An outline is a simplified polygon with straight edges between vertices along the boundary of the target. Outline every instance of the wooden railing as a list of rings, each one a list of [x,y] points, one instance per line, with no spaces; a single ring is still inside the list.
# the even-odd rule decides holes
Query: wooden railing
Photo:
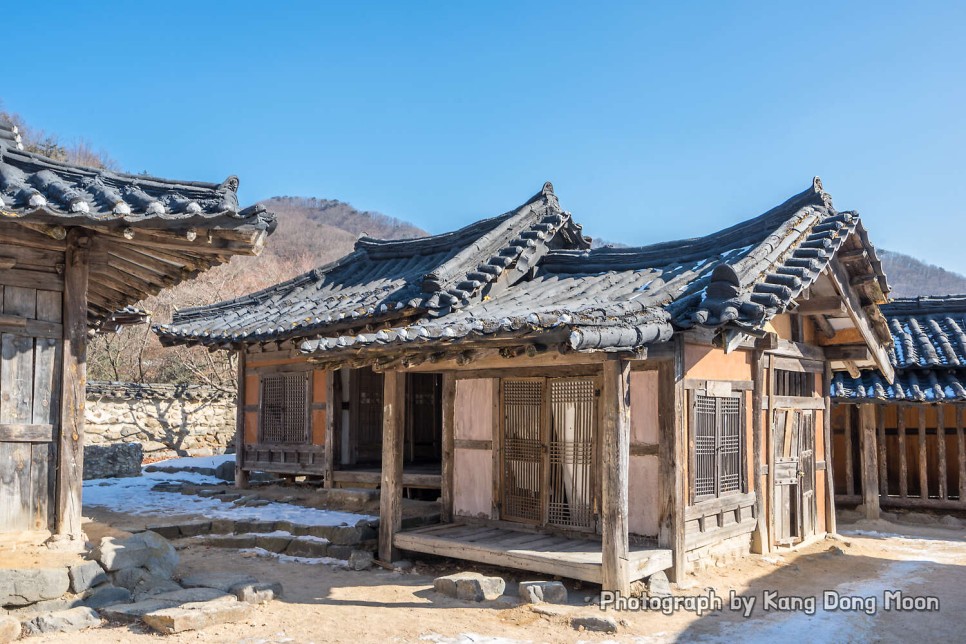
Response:
[[[844,504],[868,502],[878,496],[879,506],[904,508],[966,509],[966,445],[964,441],[964,425],[966,421],[966,405],[914,404],[841,404],[833,416],[833,434],[832,457],[836,470],[836,500]]]
[[[258,471],[298,475],[325,475],[325,447],[313,445],[271,444],[244,445],[244,451],[241,468],[245,471]]]
[[[733,494],[716,499],[700,502],[685,509],[685,548],[689,551],[733,537],[752,532],[757,522],[754,514],[756,497],[754,492]]]

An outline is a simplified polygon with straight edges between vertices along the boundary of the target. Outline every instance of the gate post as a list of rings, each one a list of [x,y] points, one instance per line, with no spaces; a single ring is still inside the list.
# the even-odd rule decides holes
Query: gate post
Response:
[[[603,408],[602,421],[602,488],[601,492],[602,500],[602,589],[617,591],[626,596],[630,595],[629,546],[628,523],[629,501],[628,495],[630,446],[630,365],[625,359],[604,360],[601,399]]]

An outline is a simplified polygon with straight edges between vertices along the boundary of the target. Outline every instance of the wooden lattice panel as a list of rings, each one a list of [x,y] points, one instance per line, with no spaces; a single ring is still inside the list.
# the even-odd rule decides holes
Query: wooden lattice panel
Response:
[[[542,502],[543,478],[544,478],[542,429],[543,423],[543,379],[527,380],[508,379],[503,381],[504,425],[503,448],[502,516],[507,519],[538,523],[543,521]]]
[[[269,375],[262,379],[261,392],[260,442],[270,444],[295,443],[309,443],[308,420],[308,372],[303,373]]]
[[[556,379],[550,381],[549,483],[548,492],[547,523],[562,527],[590,529],[594,527],[593,494],[595,477],[594,458],[594,441],[596,422],[596,383],[589,379]]]
[[[719,456],[719,481],[718,494],[741,491],[743,471],[741,453],[742,435],[741,408],[740,399],[735,396],[725,398],[717,398],[720,428],[718,448]]]

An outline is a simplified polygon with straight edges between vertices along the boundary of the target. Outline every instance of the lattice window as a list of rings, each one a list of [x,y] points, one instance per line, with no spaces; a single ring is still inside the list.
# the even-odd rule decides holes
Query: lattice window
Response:
[[[745,475],[743,441],[744,431],[744,418],[741,395],[717,397],[694,393],[692,422],[693,450],[692,458],[693,478],[692,498],[695,502],[745,490]]]
[[[309,436],[308,393],[308,373],[281,374],[264,377],[261,383],[260,424],[260,443],[308,443]]]
[[[808,372],[802,372],[779,369],[775,369],[775,395],[782,396],[813,397],[815,393],[815,374]]]
[[[543,380],[511,380],[507,379],[503,385],[504,411],[504,427],[503,515],[508,518],[537,523],[542,521],[541,495],[542,489],[542,414]]]
[[[594,527],[593,496],[594,428],[596,424],[596,382],[588,379],[552,379],[550,383],[550,414],[548,522],[556,526],[588,529]]]

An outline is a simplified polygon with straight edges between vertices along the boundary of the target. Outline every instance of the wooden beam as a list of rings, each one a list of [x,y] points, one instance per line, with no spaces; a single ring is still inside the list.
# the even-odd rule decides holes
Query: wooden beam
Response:
[[[888,496],[887,447],[885,433],[885,406],[880,404],[876,406],[876,418],[878,462],[879,474],[879,490],[880,498]]]
[[[861,470],[863,503],[866,519],[876,520],[880,517],[879,498],[879,489],[876,438],[875,406],[870,404],[860,404],[859,409],[860,443],[862,456],[861,461]]]
[[[814,297],[807,300],[800,301],[795,311],[802,315],[809,315],[813,316],[824,315],[843,317],[847,315],[845,306],[841,298],[836,296],[829,296],[825,297]]]
[[[945,428],[945,420],[944,407],[941,403],[937,408],[937,457],[939,468],[939,498],[944,501],[947,497],[947,473],[946,452],[945,437],[946,433]]]
[[[832,448],[831,415],[831,398],[830,393],[832,374],[830,367],[827,362],[824,370],[822,390],[825,401],[825,409],[823,415],[823,428],[825,448],[825,460],[827,464],[824,471],[826,479],[826,532],[830,534],[837,534],[837,522],[835,508],[835,497],[832,461],[833,457]]]
[[[628,516],[629,512],[628,489],[629,482],[630,412],[630,370],[628,361],[618,359],[604,362],[600,402],[602,409],[601,443],[602,447],[601,533],[602,539],[602,590],[619,591],[627,597],[630,593]]]
[[[685,464],[687,460],[684,420],[684,344],[678,335],[674,340],[674,355],[673,360],[660,363],[658,370],[658,395],[659,465],[659,499],[660,509],[658,542],[661,547],[671,548],[673,564],[669,577],[674,582],[683,581],[686,570],[684,531],[685,486]]]
[[[341,414],[341,405],[337,405],[335,384],[336,370],[330,368],[325,370],[326,413],[325,430],[325,470],[323,483],[325,488],[332,488],[334,484],[333,478],[335,471],[334,463],[335,459],[335,420],[336,414]]]
[[[828,346],[824,348],[825,355],[828,360],[835,361],[874,361],[872,353],[866,345],[836,345],[834,346]]]
[[[845,439],[844,444],[845,456],[844,460],[845,464],[845,493],[850,496],[855,495],[853,456],[853,412],[854,410],[852,406],[846,406],[845,423]]]
[[[847,305],[847,311],[859,333],[872,353],[877,366],[879,370],[890,384],[894,381],[894,370],[885,347],[874,331],[868,315],[863,308],[857,295],[851,287],[849,278],[845,270],[834,261],[829,264],[829,277]]]
[[[917,410],[918,412],[918,445],[919,449],[918,468],[920,487],[920,498],[924,500],[929,498],[928,479],[928,467],[926,439],[926,409],[925,405],[919,405]]]
[[[824,315],[820,314],[814,314],[809,316],[809,317],[821,333],[827,338],[833,338],[836,334],[836,330]]]
[[[405,421],[405,373],[397,371],[388,371],[384,373],[382,474],[380,498],[379,555],[381,560],[388,563],[397,559],[398,552],[393,543],[394,536],[401,529],[402,519],[403,465],[403,454]]]
[[[752,552],[759,554],[767,554],[770,550],[768,523],[765,508],[764,490],[762,484],[763,413],[762,409],[764,382],[764,370],[763,349],[756,349],[752,354],[752,375],[753,379],[752,400],[753,468],[753,490],[755,497],[756,528],[752,536]]]
[[[53,430],[53,426],[49,424],[0,423],[0,443],[5,442],[23,443],[30,442],[35,442],[48,443],[54,440]]]
[[[836,256],[839,261],[845,263],[859,261],[865,259],[868,254],[865,248],[858,248],[856,249],[840,251]]]
[[[249,485],[249,471],[244,467],[245,437],[246,374],[247,369],[245,352],[237,351],[236,419],[235,450],[235,486],[240,489],[246,489]]]
[[[907,497],[908,493],[908,471],[906,441],[906,408],[901,405],[897,407],[897,430],[899,453],[899,495],[903,498]]]
[[[84,540],[82,529],[82,497],[83,455],[86,391],[87,327],[87,298],[89,279],[89,251],[92,238],[75,227],[67,236],[65,263],[63,311],[63,362],[61,396],[61,420],[57,458],[57,473],[56,534],[60,541],[66,541],[83,548]]]
[[[456,380],[454,374],[450,372],[442,373],[441,396],[442,418],[441,453],[441,519],[443,523],[451,522],[453,517],[454,454],[455,442],[455,406]]]

